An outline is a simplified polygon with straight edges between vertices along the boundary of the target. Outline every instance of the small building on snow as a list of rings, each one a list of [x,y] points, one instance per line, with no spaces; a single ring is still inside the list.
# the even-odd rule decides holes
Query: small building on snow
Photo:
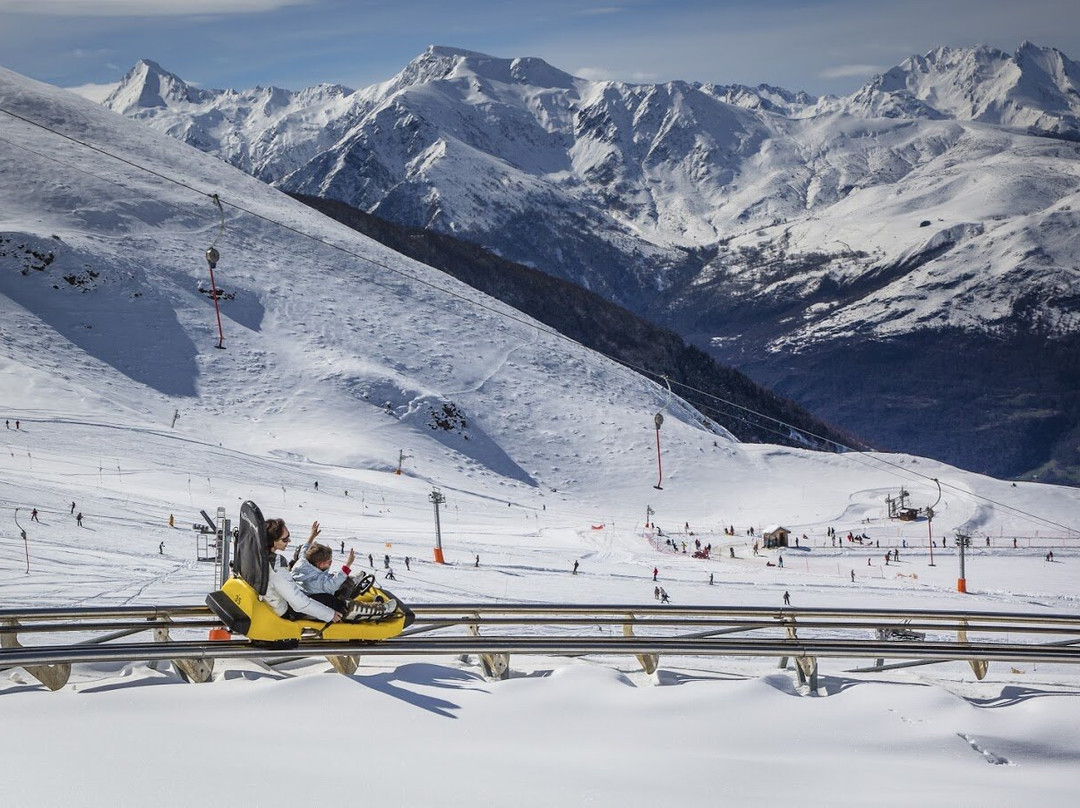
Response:
[[[765,528],[762,534],[765,548],[784,547],[788,547],[789,530],[779,525],[772,525]]]

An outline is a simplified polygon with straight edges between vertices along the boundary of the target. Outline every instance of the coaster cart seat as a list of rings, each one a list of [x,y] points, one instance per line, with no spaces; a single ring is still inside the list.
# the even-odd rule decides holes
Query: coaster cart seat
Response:
[[[413,622],[416,615],[399,601],[395,611],[377,619],[356,622],[344,621],[329,624],[310,618],[291,620],[278,616],[262,598],[267,589],[269,577],[265,520],[256,504],[248,500],[242,505],[232,577],[218,590],[207,595],[206,603],[230,633],[244,636],[255,642],[279,645],[295,645],[304,637],[333,641],[351,642],[384,640],[397,635]],[[387,601],[395,597],[388,591],[373,585],[352,599],[360,602]]]

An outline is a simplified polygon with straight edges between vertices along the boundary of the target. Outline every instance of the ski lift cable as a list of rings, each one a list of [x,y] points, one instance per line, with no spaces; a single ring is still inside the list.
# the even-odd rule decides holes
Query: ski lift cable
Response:
[[[0,106],[0,112],[110,158],[201,195],[217,199],[219,205],[227,205],[238,211],[348,255],[360,261],[399,275],[447,295],[558,339],[581,347],[579,342],[534,320],[528,320],[444,287],[401,269],[381,262],[262,214],[199,189],[183,181],[112,153],[105,149],[49,127]],[[676,380],[675,384],[685,389],[772,422],[793,431],[834,446],[848,453],[871,456],[866,452],[817,434]],[[959,494],[983,501],[1024,516],[1072,532],[1077,530],[1051,520],[977,494],[946,484]],[[664,376],[656,372],[594,350],[595,353],[613,362],[648,376]],[[871,457],[872,462],[926,480],[934,479],[880,458]],[[123,184],[80,169],[75,169],[104,181],[127,188]],[[48,158],[65,165],[62,161]]]
[[[211,195],[179,179],[165,174],[111,152],[99,146],[68,134],[57,130],[12,111],[4,107],[0,107],[1,112],[30,125],[65,139],[78,145],[174,184],[205,196]],[[106,179],[98,175],[98,179]],[[83,173],[93,174],[84,170]]]

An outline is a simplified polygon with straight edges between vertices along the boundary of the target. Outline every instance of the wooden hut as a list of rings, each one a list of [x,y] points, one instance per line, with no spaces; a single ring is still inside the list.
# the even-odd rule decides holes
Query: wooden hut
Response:
[[[773,525],[765,528],[762,534],[765,548],[788,547],[789,530],[779,525]]]

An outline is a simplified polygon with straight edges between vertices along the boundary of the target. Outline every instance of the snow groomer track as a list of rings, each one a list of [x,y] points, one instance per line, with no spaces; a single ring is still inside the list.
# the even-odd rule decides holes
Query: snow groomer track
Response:
[[[958,660],[968,662],[979,680],[997,662],[1080,663],[1080,615],[1019,613],[841,609],[770,609],[738,607],[476,604],[412,605],[416,622],[399,636],[375,643],[329,642],[313,636],[287,646],[260,645],[239,637],[207,639],[211,632],[222,636],[221,624],[205,606],[184,606],[0,610],[0,669],[22,668],[55,691],[66,685],[72,663],[167,661],[188,681],[203,682],[211,679],[215,660],[253,658],[267,661],[325,656],[340,673],[353,673],[360,656],[476,656],[489,678],[508,678],[511,655],[568,656],[635,656],[647,674],[656,671],[661,655],[780,658],[782,668],[791,660],[799,682],[817,690],[818,659],[858,660],[864,663],[846,672],[882,671]]]

